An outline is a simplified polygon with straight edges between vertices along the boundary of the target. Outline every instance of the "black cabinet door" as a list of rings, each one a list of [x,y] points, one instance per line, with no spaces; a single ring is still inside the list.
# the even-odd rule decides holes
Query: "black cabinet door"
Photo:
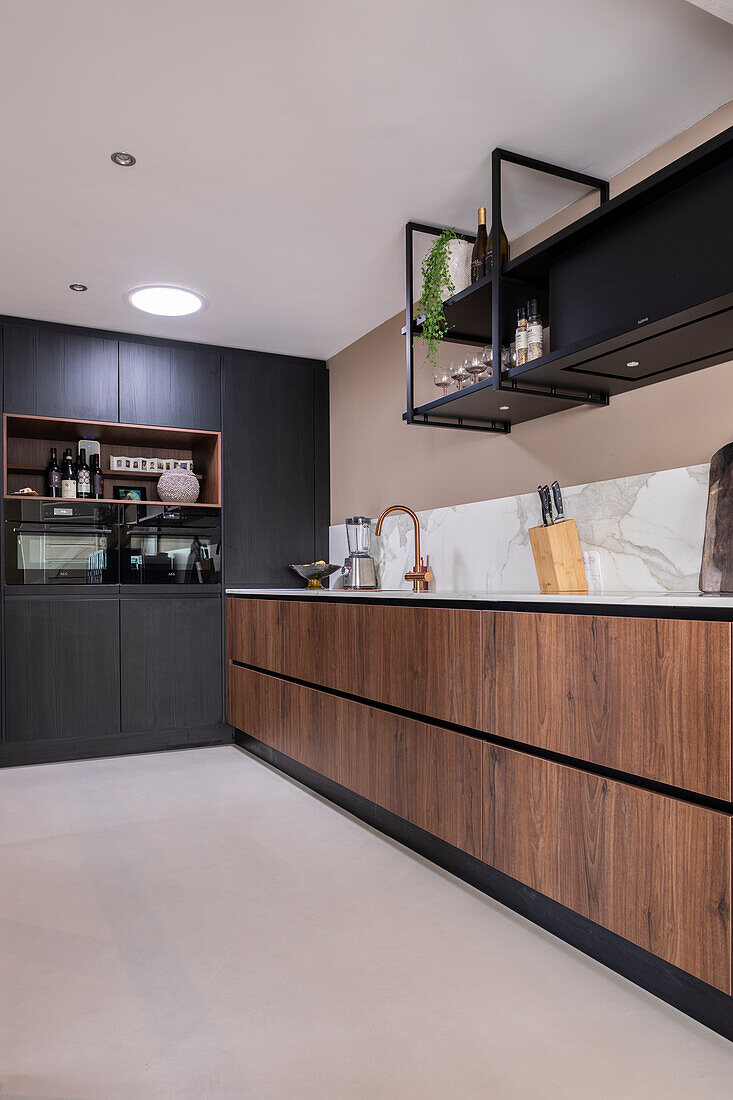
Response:
[[[119,370],[120,422],[161,426],[216,430],[220,429],[221,414],[220,387],[220,353],[192,347],[186,349],[121,341],[119,347]]]
[[[124,733],[195,729],[217,725],[223,718],[221,598],[215,597],[171,597],[121,599],[122,728]]]
[[[80,335],[44,326],[4,324],[3,329],[4,386],[4,408],[6,412],[22,414],[111,421],[118,420],[118,349],[116,340],[89,335]]]
[[[89,740],[120,734],[120,686],[119,601],[115,599],[40,598],[8,598],[5,602],[5,650],[6,656],[5,741],[12,742],[67,740]]]
[[[328,548],[329,457],[328,452],[328,374],[323,362],[233,353],[224,355],[223,505],[224,509],[224,572],[227,586],[299,586],[303,583],[288,565],[327,558]]]

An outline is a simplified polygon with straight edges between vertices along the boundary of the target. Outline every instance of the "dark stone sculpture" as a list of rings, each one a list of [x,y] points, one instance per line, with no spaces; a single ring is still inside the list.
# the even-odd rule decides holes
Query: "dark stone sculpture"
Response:
[[[701,592],[712,594],[733,594],[733,443],[729,443],[714,454],[710,464],[709,490],[699,587]]]

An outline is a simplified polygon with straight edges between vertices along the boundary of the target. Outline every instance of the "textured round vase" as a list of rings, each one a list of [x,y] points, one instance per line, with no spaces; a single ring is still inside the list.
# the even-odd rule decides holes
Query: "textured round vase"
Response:
[[[200,488],[198,480],[194,474],[181,468],[164,472],[159,479],[157,485],[158,495],[161,501],[172,502],[193,503],[198,499]]]
[[[453,293],[456,294],[471,284],[471,259],[473,244],[464,240],[454,239],[447,245],[448,259],[448,268],[451,280],[455,288]],[[446,293],[444,300],[448,297]]]

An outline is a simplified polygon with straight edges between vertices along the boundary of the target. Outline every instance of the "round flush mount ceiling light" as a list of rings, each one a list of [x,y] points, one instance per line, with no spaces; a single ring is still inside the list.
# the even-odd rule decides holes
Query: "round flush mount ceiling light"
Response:
[[[136,157],[130,153],[122,151],[117,151],[110,155],[112,162],[117,165],[123,167],[130,167],[136,164]]]
[[[69,285],[69,289],[75,292],[83,292],[87,291],[88,287],[86,285],[79,283],[73,283]]]
[[[639,361],[633,360],[632,361],[628,361],[626,365],[628,369],[629,368],[634,368],[639,366]]]
[[[201,294],[189,289],[168,285],[146,285],[132,288],[125,293],[125,300],[132,306],[144,312],[160,316],[168,316],[172,317],[183,316],[197,312],[206,306],[206,298]]]
[[[503,405],[499,407],[500,412],[501,411],[509,411],[509,408],[511,408],[507,405]]]

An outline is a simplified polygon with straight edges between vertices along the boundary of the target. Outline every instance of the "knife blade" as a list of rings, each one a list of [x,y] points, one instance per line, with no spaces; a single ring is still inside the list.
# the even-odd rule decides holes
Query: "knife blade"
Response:
[[[556,479],[552,484],[552,491],[557,512],[557,522],[561,522],[565,519],[564,514],[563,501],[559,483]]]

